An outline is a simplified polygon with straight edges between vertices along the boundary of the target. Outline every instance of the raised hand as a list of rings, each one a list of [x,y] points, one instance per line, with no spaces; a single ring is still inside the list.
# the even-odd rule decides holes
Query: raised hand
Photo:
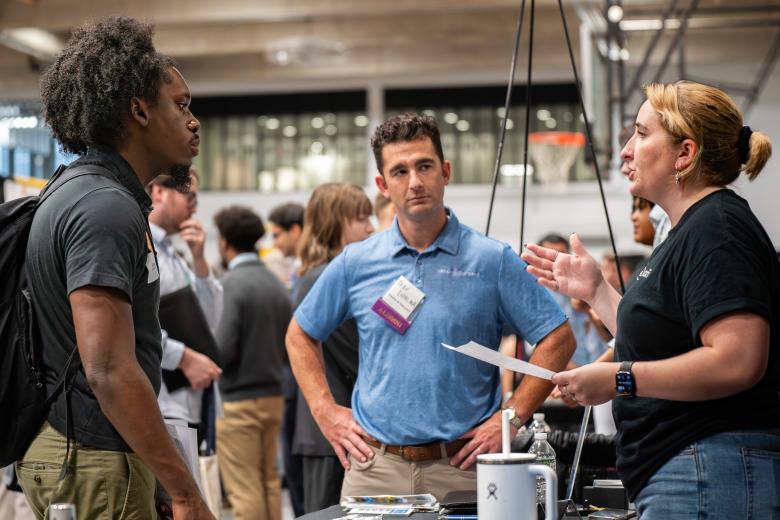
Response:
[[[538,279],[540,284],[556,292],[591,303],[595,296],[601,284],[606,283],[602,275],[598,264],[585,248],[576,234],[571,234],[570,243],[574,254],[568,254],[534,244],[528,244],[527,249],[520,257],[529,264],[527,271]]]
[[[180,236],[188,245],[192,253],[194,259],[199,259],[203,257],[204,253],[204,247],[206,236],[201,223],[197,219],[191,218],[184,221],[180,224]]]

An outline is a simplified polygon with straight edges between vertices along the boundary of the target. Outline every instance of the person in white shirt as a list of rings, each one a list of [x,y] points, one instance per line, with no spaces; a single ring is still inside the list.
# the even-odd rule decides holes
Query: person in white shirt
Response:
[[[165,175],[158,176],[148,187],[154,208],[148,217],[160,272],[160,293],[161,297],[191,284],[211,330],[215,330],[222,310],[223,289],[220,283],[213,275],[204,255],[205,232],[200,222],[192,217],[197,206],[197,196],[199,179],[196,170],[190,169],[191,185],[188,193],[182,193],[175,188],[171,178]],[[185,420],[193,427],[200,423],[202,400],[202,390],[220,377],[221,370],[211,359],[167,335],[163,328],[162,332],[163,352],[161,367],[165,370],[181,369],[191,386],[169,392],[164,383],[157,398],[164,418]],[[189,248],[192,258],[192,268],[185,260],[180,252],[175,249],[170,236],[177,235]]]

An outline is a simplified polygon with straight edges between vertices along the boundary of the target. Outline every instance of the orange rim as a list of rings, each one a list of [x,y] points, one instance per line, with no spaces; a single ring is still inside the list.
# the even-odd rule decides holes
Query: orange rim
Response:
[[[585,143],[585,135],[579,132],[548,131],[550,132],[535,132],[529,134],[529,143],[540,144],[548,144],[558,146],[569,146],[582,147]]]

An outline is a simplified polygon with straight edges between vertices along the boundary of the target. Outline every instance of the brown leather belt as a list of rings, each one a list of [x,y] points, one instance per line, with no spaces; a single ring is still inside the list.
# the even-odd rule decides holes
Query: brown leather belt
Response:
[[[418,462],[436,460],[447,457],[451,457],[457,453],[468,441],[468,439],[461,439],[445,443],[431,443],[423,445],[415,445],[403,446],[383,444],[369,439],[365,439],[366,443],[380,449],[384,446],[385,452],[402,457],[405,460],[411,462]]]

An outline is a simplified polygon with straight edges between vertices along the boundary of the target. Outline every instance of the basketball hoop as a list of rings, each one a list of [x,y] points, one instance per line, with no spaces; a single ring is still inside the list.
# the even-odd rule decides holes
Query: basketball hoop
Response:
[[[577,132],[549,131],[530,133],[528,137],[530,154],[536,166],[536,172],[541,184],[552,185],[563,185],[567,183],[569,172],[585,142],[585,134]]]

